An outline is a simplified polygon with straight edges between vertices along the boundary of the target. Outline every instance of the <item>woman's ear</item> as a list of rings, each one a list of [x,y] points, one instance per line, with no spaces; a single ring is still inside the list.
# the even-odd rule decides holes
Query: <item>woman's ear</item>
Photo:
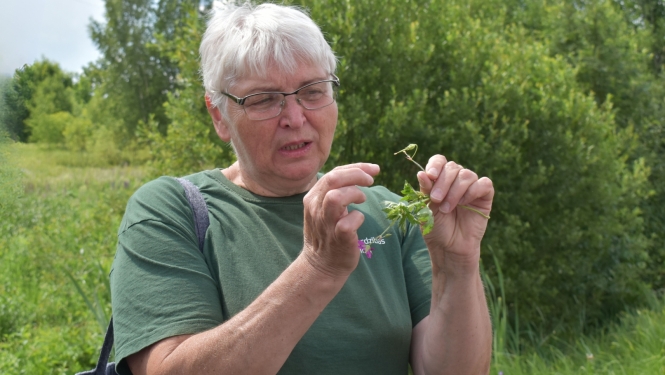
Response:
[[[208,94],[205,95],[206,106],[209,113],[212,119],[216,132],[221,140],[228,143],[231,139],[227,121],[221,113],[218,107],[212,105],[211,100]]]

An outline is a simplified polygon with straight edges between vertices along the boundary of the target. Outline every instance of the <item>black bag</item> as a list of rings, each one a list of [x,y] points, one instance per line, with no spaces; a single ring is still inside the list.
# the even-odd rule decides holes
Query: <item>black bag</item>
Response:
[[[209,220],[207,207],[203,196],[196,185],[185,179],[181,178],[175,178],[184,188],[186,197],[192,210],[198,242],[199,251],[203,251],[205,236],[206,231],[209,225]],[[114,362],[108,363],[114,341],[113,318],[111,317],[105,336],[96,367],[94,369],[77,373],[76,375],[116,375],[115,366]]]

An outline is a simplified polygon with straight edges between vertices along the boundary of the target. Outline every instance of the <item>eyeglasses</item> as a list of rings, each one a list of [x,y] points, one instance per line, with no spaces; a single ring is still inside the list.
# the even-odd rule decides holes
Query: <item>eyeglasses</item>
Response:
[[[244,97],[240,98],[228,93],[222,92],[222,94],[228,97],[238,104],[242,106],[249,119],[254,120],[264,120],[276,117],[280,114],[285,104],[286,96],[292,95],[296,95],[296,101],[307,110],[316,110],[327,106],[331,104],[335,101],[338,88],[340,84],[339,78],[333,74],[333,79],[314,82],[306,85],[290,93],[282,92],[266,92],[251,94]]]

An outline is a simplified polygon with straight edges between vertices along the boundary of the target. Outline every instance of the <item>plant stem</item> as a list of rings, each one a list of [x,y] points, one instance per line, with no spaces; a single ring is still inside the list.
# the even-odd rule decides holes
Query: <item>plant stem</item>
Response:
[[[384,234],[396,223],[396,220],[393,220],[384,230],[378,237],[379,238],[383,238]]]
[[[407,155],[407,159],[411,161],[415,164],[424,172],[425,172],[425,169],[417,162],[411,157]]]
[[[490,219],[490,216],[485,214],[482,212],[476,209],[469,206],[463,205],[457,205],[460,207],[474,212],[477,213],[486,219]]]
[[[417,152],[418,146],[415,144],[411,144],[403,149],[393,154],[397,155],[397,154],[401,153],[405,153],[406,159],[412,162],[419,167],[421,171],[426,172],[424,168],[417,162],[413,158]],[[464,205],[459,205],[459,207],[466,209],[473,212],[477,213],[486,219],[490,219],[490,216],[485,214],[477,209]],[[414,150],[413,155],[408,155],[407,151],[412,149]]]

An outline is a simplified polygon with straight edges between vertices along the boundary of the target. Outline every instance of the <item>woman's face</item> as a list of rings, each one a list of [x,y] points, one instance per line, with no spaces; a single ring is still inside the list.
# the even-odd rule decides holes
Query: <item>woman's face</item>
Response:
[[[336,103],[316,110],[307,110],[295,101],[295,95],[286,96],[286,102],[279,116],[265,120],[250,120],[240,105],[230,101],[227,106],[228,122],[223,118],[213,119],[218,133],[223,141],[232,141],[237,153],[239,170],[244,187],[258,194],[280,196],[291,195],[307,191],[316,181],[316,175],[328,158],[336,127],[338,110]],[[307,84],[332,78],[324,69],[307,64],[301,64],[294,74],[271,74],[269,78],[253,77],[239,80],[228,92],[240,98],[257,92],[292,92]]]

